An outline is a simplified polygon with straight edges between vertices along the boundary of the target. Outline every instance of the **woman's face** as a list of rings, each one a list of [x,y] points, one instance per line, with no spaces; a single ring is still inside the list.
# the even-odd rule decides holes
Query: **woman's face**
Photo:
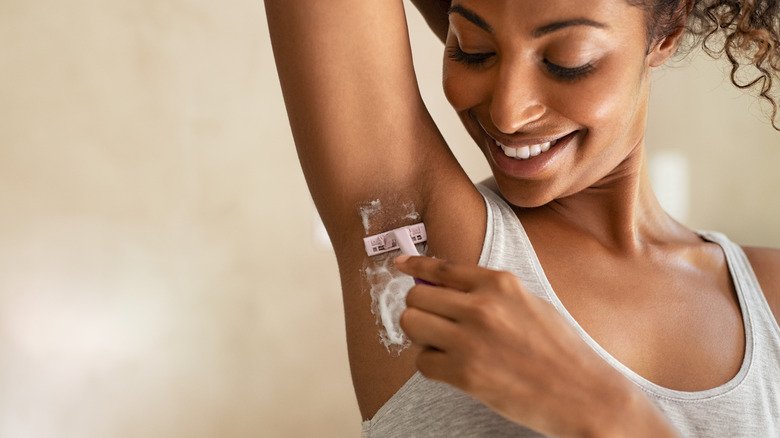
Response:
[[[639,169],[649,89],[649,67],[662,62],[647,51],[644,12],[622,0],[454,0],[451,14],[444,69],[444,91],[471,135],[486,155],[502,193],[516,206],[535,207],[579,192],[589,187],[601,187]]]

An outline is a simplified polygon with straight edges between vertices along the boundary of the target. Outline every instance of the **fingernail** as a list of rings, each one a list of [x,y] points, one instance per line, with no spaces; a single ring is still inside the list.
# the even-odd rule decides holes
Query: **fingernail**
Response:
[[[406,262],[410,257],[409,255],[402,255],[395,258],[394,261],[397,264]]]

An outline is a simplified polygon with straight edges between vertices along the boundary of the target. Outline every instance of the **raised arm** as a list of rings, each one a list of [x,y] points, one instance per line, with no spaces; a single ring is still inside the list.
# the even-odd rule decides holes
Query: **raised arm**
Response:
[[[334,246],[341,275],[351,367],[359,404],[365,418],[370,417],[414,372],[413,355],[392,356],[378,341],[376,318],[371,312],[371,281],[365,272],[374,260],[366,257],[361,238],[422,220],[428,231],[428,253],[444,258],[477,263],[484,231],[484,202],[451,153],[424,106],[415,78],[403,4],[402,0],[264,0],[279,77],[300,162],[313,198]]]
[[[354,202],[369,199],[392,187],[407,190],[420,185],[418,167],[424,160],[425,150],[412,151],[415,137],[424,125],[414,121],[426,117],[416,86],[406,33],[397,29],[404,23],[402,1],[340,0],[336,1],[266,0],[266,9],[276,62],[291,127],[302,166],[313,197],[330,231],[335,228],[334,219],[339,219],[345,209],[354,209]],[[425,134],[435,139],[435,132],[430,128]]]
[[[416,84],[402,0],[340,0],[318,1],[294,0],[265,0],[276,62],[291,126],[299,156],[310,190],[338,252],[342,249],[341,238],[345,228],[356,228],[358,216],[353,214],[358,203],[384,197],[395,197],[424,210],[436,188],[438,177],[456,179],[460,185],[470,184],[447,147],[425,108]]]

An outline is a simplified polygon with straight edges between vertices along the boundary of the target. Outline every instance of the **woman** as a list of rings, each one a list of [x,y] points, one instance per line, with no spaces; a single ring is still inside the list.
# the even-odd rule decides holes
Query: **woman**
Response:
[[[414,74],[401,0],[265,0],[280,79],[300,160],[315,202],[333,243],[341,273],[351,369],[366,436],[722,436],[777,436],[780,431],[780,327],[780,251],[738,247],[719,234],[693,232],[666,215],[653,195],[645,169],[644,138],[651,73],[677,51],[690,16],[700,33],[721,29],[730,39],[729,56],[749,56],[764,74],[762,94],[766,99],[779,65],[778,1],[610,0],[491,0],[417,1],[433,29],[445,40],[444,87],[446,95],[490,165],[494,178],[476,186],[458,165],[423,105]],[[418,222],[426,224],[428,257],[366,256],[362,238]],[[431,282],[410,288],[397,332],[390,311],[411,285],[398,287],[405,274]]]

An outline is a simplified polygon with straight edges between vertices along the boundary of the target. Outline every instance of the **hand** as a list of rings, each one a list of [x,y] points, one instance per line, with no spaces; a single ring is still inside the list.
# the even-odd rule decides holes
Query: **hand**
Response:
[[[423,348],[417,359],[418,370],[428,378],[450,384],[473,396],[506,418],[542,433],[558,436],[620,436],[628,433],[632,436],[675,436],[660,414],[636,387],[595,353],[551,304],[531,294],[514,275],[469,265],[463,265],[426,257],[399,257],[395,262],[400,271],[437,285],[416,285],[407,295],[407,309],[401,316],[401,327],[411,340]]]

